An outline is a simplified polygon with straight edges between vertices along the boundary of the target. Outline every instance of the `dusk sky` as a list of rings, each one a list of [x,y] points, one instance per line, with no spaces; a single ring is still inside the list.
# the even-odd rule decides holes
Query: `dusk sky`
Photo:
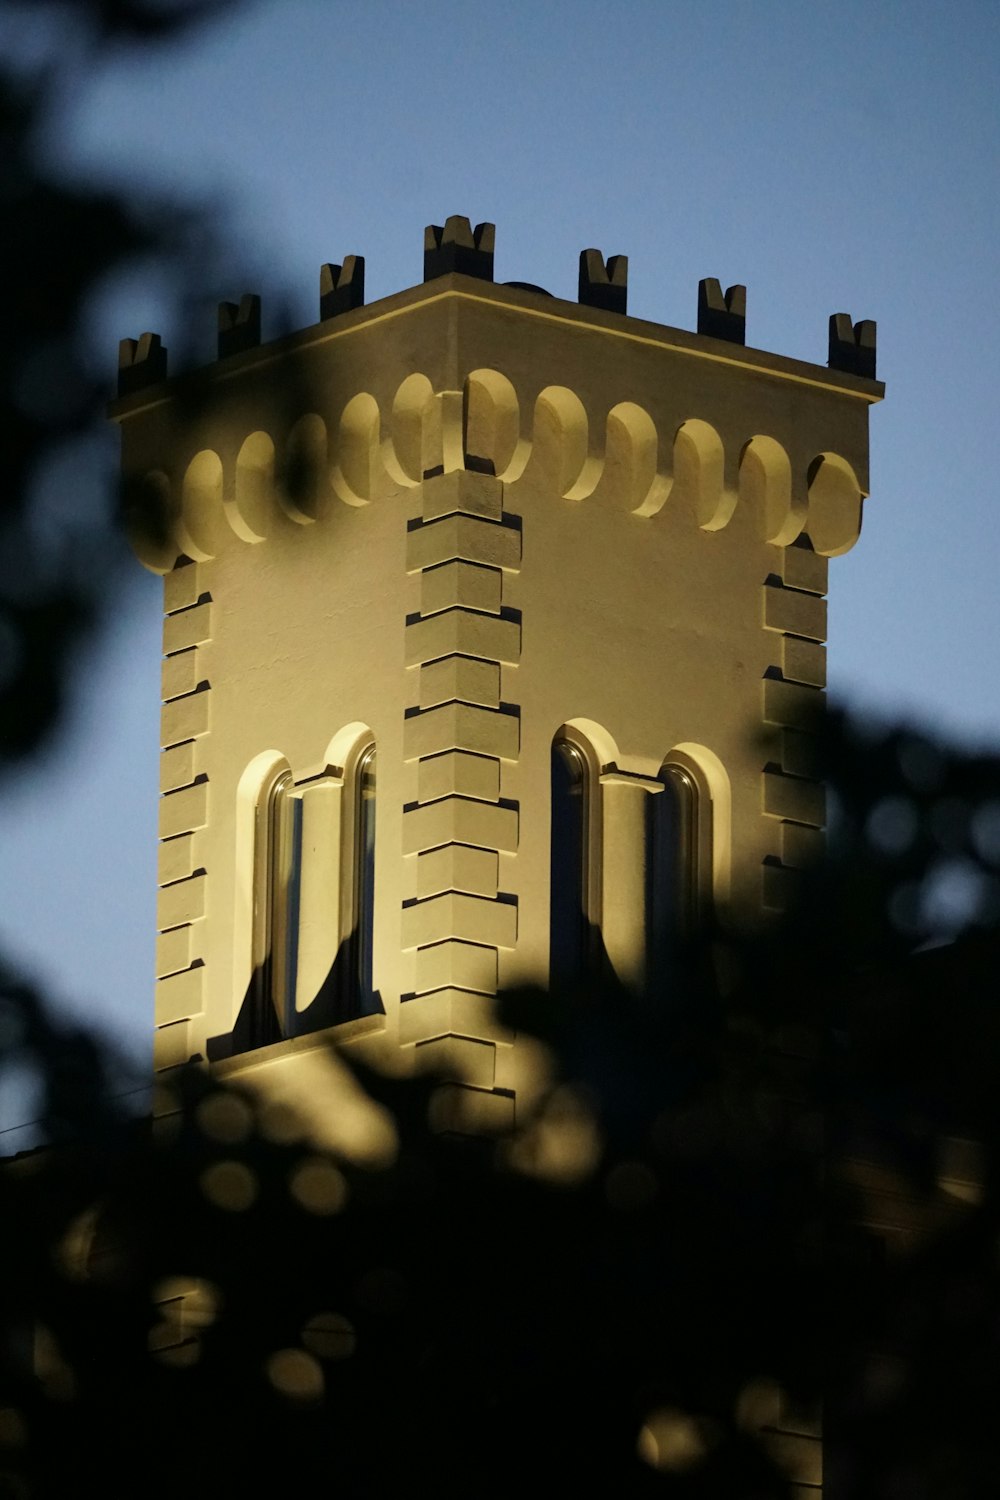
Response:
[[[831,563],[829,669],[833,695],[883,719],[903,718],[968,743],[1000,745],[1000,499],[995,461],[1000,360],[995,314],[1000,175],[1000,6],[984,3],[763,3],[508,0],[508,4],[260,2],[164,51],[117,54],[114,62],[75,73],[47,153],[60,172],[213,205],[225,251],[190,294],[207,298],[198,328],[180,328],[168,285],[144,272],[108,288],[93,312],[94,355],[114,378],[117,338],[154,328],[174,350],[191,339],[211,358],[216,297],[262,293],[266,338],[288,308],[294,325],[315,322],[319,264],[365,254],[369,302],[420,280],[423,226],[455,213],[497,224],[496,279],[529,281],[572,299],[580,249],[629,254],[629,312],[681,328],[694,327],[698,278],[748,285],[747,344],[825,364],[828,314],[877,319],[879,372],[888,394],[871,416],[871,495],[858,548]],[[74,1011],[108,1027],[140,1058],[148,1051],[152,1023],[160,581],[133,564],[99,642],[84,651],[73,709],[52,752],[5,785],[0,818],[0,938],[5,949]],[[98,480],[65,463],[49,479],[49,493],[77,497]],[[40,22],[23,54],[27,67],[51,54],[51,32]],[[15,44],[11,18],[0,20],[0,48]],[[93,445],[114,453],[112,428]],[[36,2],[9,14],[59,10]]]

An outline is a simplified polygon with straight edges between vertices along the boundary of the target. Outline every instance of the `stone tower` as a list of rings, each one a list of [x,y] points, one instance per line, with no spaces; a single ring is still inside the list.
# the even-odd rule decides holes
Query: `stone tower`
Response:
[[[172,380],[156,335],[122,343],[117,403],[132,539],[141,562],[164,576],[164,639],[155,1067],[161,1071],[199,1057],[247,1077],[294,1080],[326,1037],[404,1062],[433,1055],[455,1079],[450,1102],[459,1120],[503,1127],[529,1082],[516,1039],[498,1027],[490,997],[512,983],[572,982],[597,963],[657,996],[672,935],[710,909],[724,922],[754,925],[785,903],[790,885],[821,844],[825,811],[812,737],[824,700],[827,561],[856,542],[868,480],[868,407],[883,394],[875,378],[874,325],[831,317],[827,368],[745,347],[745,289],[700,283],[696,334],[628,317],[626,257],[582,253],[576,303],[523,283],[493,283],[493,227],[455,218],[426,230],[423,283],[366,307],[362,258],[322,267],[319,323],[262,345],[258,297],[220,307],[218,362]]]

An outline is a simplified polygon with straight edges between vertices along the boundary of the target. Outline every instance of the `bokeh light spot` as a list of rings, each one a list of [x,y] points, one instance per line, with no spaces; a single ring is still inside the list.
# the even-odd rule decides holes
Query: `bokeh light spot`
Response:
[[[197,1105],[196,1118],[199,1127],[206,1136],[221,1143],[233,1144],[246,1140],[252,1132],[253,1116],[249,1104],[236,1094],[219,1091],[209,1095]]]
[[[318,1361],[312,1354],[300,1349],[282,1349],[271,1355],[266,1364],[266,1373],[273,1387],[289,1400],[301,1403],[314,1404],[322,1398],[325,1383],[322,1369]]]
[[[243,1212],[250,1208],[256,1199],[258,1190],[257,1178],[250,1168],[237,1161],[227,1160],[212,1165],[203,1172],[199,1180],[203,1194],[214,1206],[229,1212]]]
[[[929,873],[925,881],[922,896],[925,926],[937,935],[951,937],[978,918],[981,909],[983,880],[982,873],[972,861],[961,859],[940,860]]]
[[[166,1316],[167,1308],[163,1305],[170,1304],[187,1326],[208,1327],[215,1321],[222,1301],[221,1292],[215,1284],[207,1280],[182,1277],[164,1277],[154,1284],[151,1294],[152,1301],[162,1309]]]
[[[662,1408],[650,1414],[639,1434],[637,1449],[639,1457],[653,1468],[677,1473],[687,1471],[695,1467],[704,1459],[707,1449],[704,1437],[696,1420],[689,1415],[673,1408]]]
[[[297,1164],[292,1170],[289,1186],[292,1197],[305,1210],[316,1215],[331,1215],[339,1212],[347,1201],[348,1189],[344,1175],[330,1162],[320,1157],[309,1157]]]
[[[581,1181],[592,1173],[600,1158],[601,1138],[594,1112],[581,1090],[562,1084],[551,1092],[542,1108],[521,1134],[506,1150],[506,1158],[515,1170],[553,1182],[573,1183]]]
[[[919,820],[916,808],[910,799],[902,797],[887,797],[878,802],[873,808],[869,816],[866,829],[867,838],[870,845],[883,854],[890,857],[898,857],[912,848],[918,832]]]
[[[765,1427],[778,1426],[782,1403],[782,1388],[773,1380],[763,1376],[750,1381],[740,1390],[735,1404],[734,1415],[737,1427],[744,1432],[755,1434]]]

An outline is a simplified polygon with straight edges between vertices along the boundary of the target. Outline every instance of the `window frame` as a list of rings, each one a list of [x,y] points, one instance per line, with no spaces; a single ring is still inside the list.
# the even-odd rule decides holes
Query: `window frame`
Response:
[[[341,946],[337,961],[341,974],[338,984],[338,1008],[344,1011],[344,1021],[372,1013],[379,1008],[375,999],[374,966],[378,876],[377,810],[378,806],[377,742],[371,733],[357,742],[346,759],[342,779],[340,926]],[[370,776],[370,789],[364,784]],[[371,810],[366,812],[366,800]]]
[[[263,778],[254,799],[251,952],[250,1042],[239,1050],[250,1051],[382,1011],[374,983],[375,939],[378,873],[376,740],[370,730],[350,746],[342,768],[330,765],[320,774],[297,780],[287,760],[278,760]],[[304,804],[311,790],[326,785],[337,792],[328,848],[336,874],[330,882],[330,989],[325,982],[301,1009],[297,1006],[301,963],[313,962],[301,951],[303,902],[314,891],[303,863],[303,821],[309,817]],[[317,1000],[324,1020],[308,1025],[308,1014]]]
[[[283,826],[290,813],[289,802],[295,783],[288,762],[280,762],[273,767],[259,789],[255,805],[253,866],[252,975],[253,997],[251,1025],[253,1050],[287,1037],[287,943],[288,919],[287,902],[277,898],[276,867],[280,853],[287,849],[287,831]],[[278,975],[284,965],[285,974],[279,988]]]
[[[552,738],[550,748],[549,803],[550,821],[549,856],[549,980],[552,985],[575,983],[593,973],[601,951],[600,933],[602,916],[602,830],[601,763],[590,739],[572,724],[563,724]],[[556,839],[555,758],[563,746],[579,766],[580,806],[579,860],[580,866],[579,889],[581,938],[574,963],[554,961],[557,946],[554,940],[556,924]],[[561,972],[556,972],[557,962]]]
[[[655,985],[669,976],[672,951],[691,941],[705,927],[713,906],[713,802],[708,782],[700,768],[687,756],[673,751],[662,762],[656,778],[664,791],[650,798],[647,821],[648,921],[647,929],[649,982]],[[667,807],[675,807],[677,848],[671,856],[658,841],[664,829]],[[671,891],[664,890],[664,879],[670,862],[681,867],[671,875]]]

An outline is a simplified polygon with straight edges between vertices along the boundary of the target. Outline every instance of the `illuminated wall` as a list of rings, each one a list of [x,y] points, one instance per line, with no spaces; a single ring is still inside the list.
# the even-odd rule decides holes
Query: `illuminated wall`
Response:
[[[672,907],[752,926],[778,910],[823,837],[824,803],[812,738],[824,701],[827,561],[856,542],[868,480],[868,408],[883,392],[874,379],[874,325],[830,319],[829,368],[745,348],[744,291],[702,282],[696,334],[628,317],[625,258],[581,255],[578,303],[493,280],[493,229],[456,218],[426,234],[424,283],[365,307],[361,259],[323,268],[319,324],[262,346],[257,298],[220,309],[220,360],[197,375],[169,380],[156,336],[123,343],[118,402],[131,532],[140,561],[165,576],[156,1067],[164,1071],[197,1056],[250,1077],[316,1066],[316,1042],[331,1026],[345,1043],[404,1066],[433,1055],[452,1076],[455,1120],[504,1127],[531,1081],[528,1050],[498,1026],[490,1000],[500,986],[549,981],[553,909],[578,923],[588,959],[656,995]]]

